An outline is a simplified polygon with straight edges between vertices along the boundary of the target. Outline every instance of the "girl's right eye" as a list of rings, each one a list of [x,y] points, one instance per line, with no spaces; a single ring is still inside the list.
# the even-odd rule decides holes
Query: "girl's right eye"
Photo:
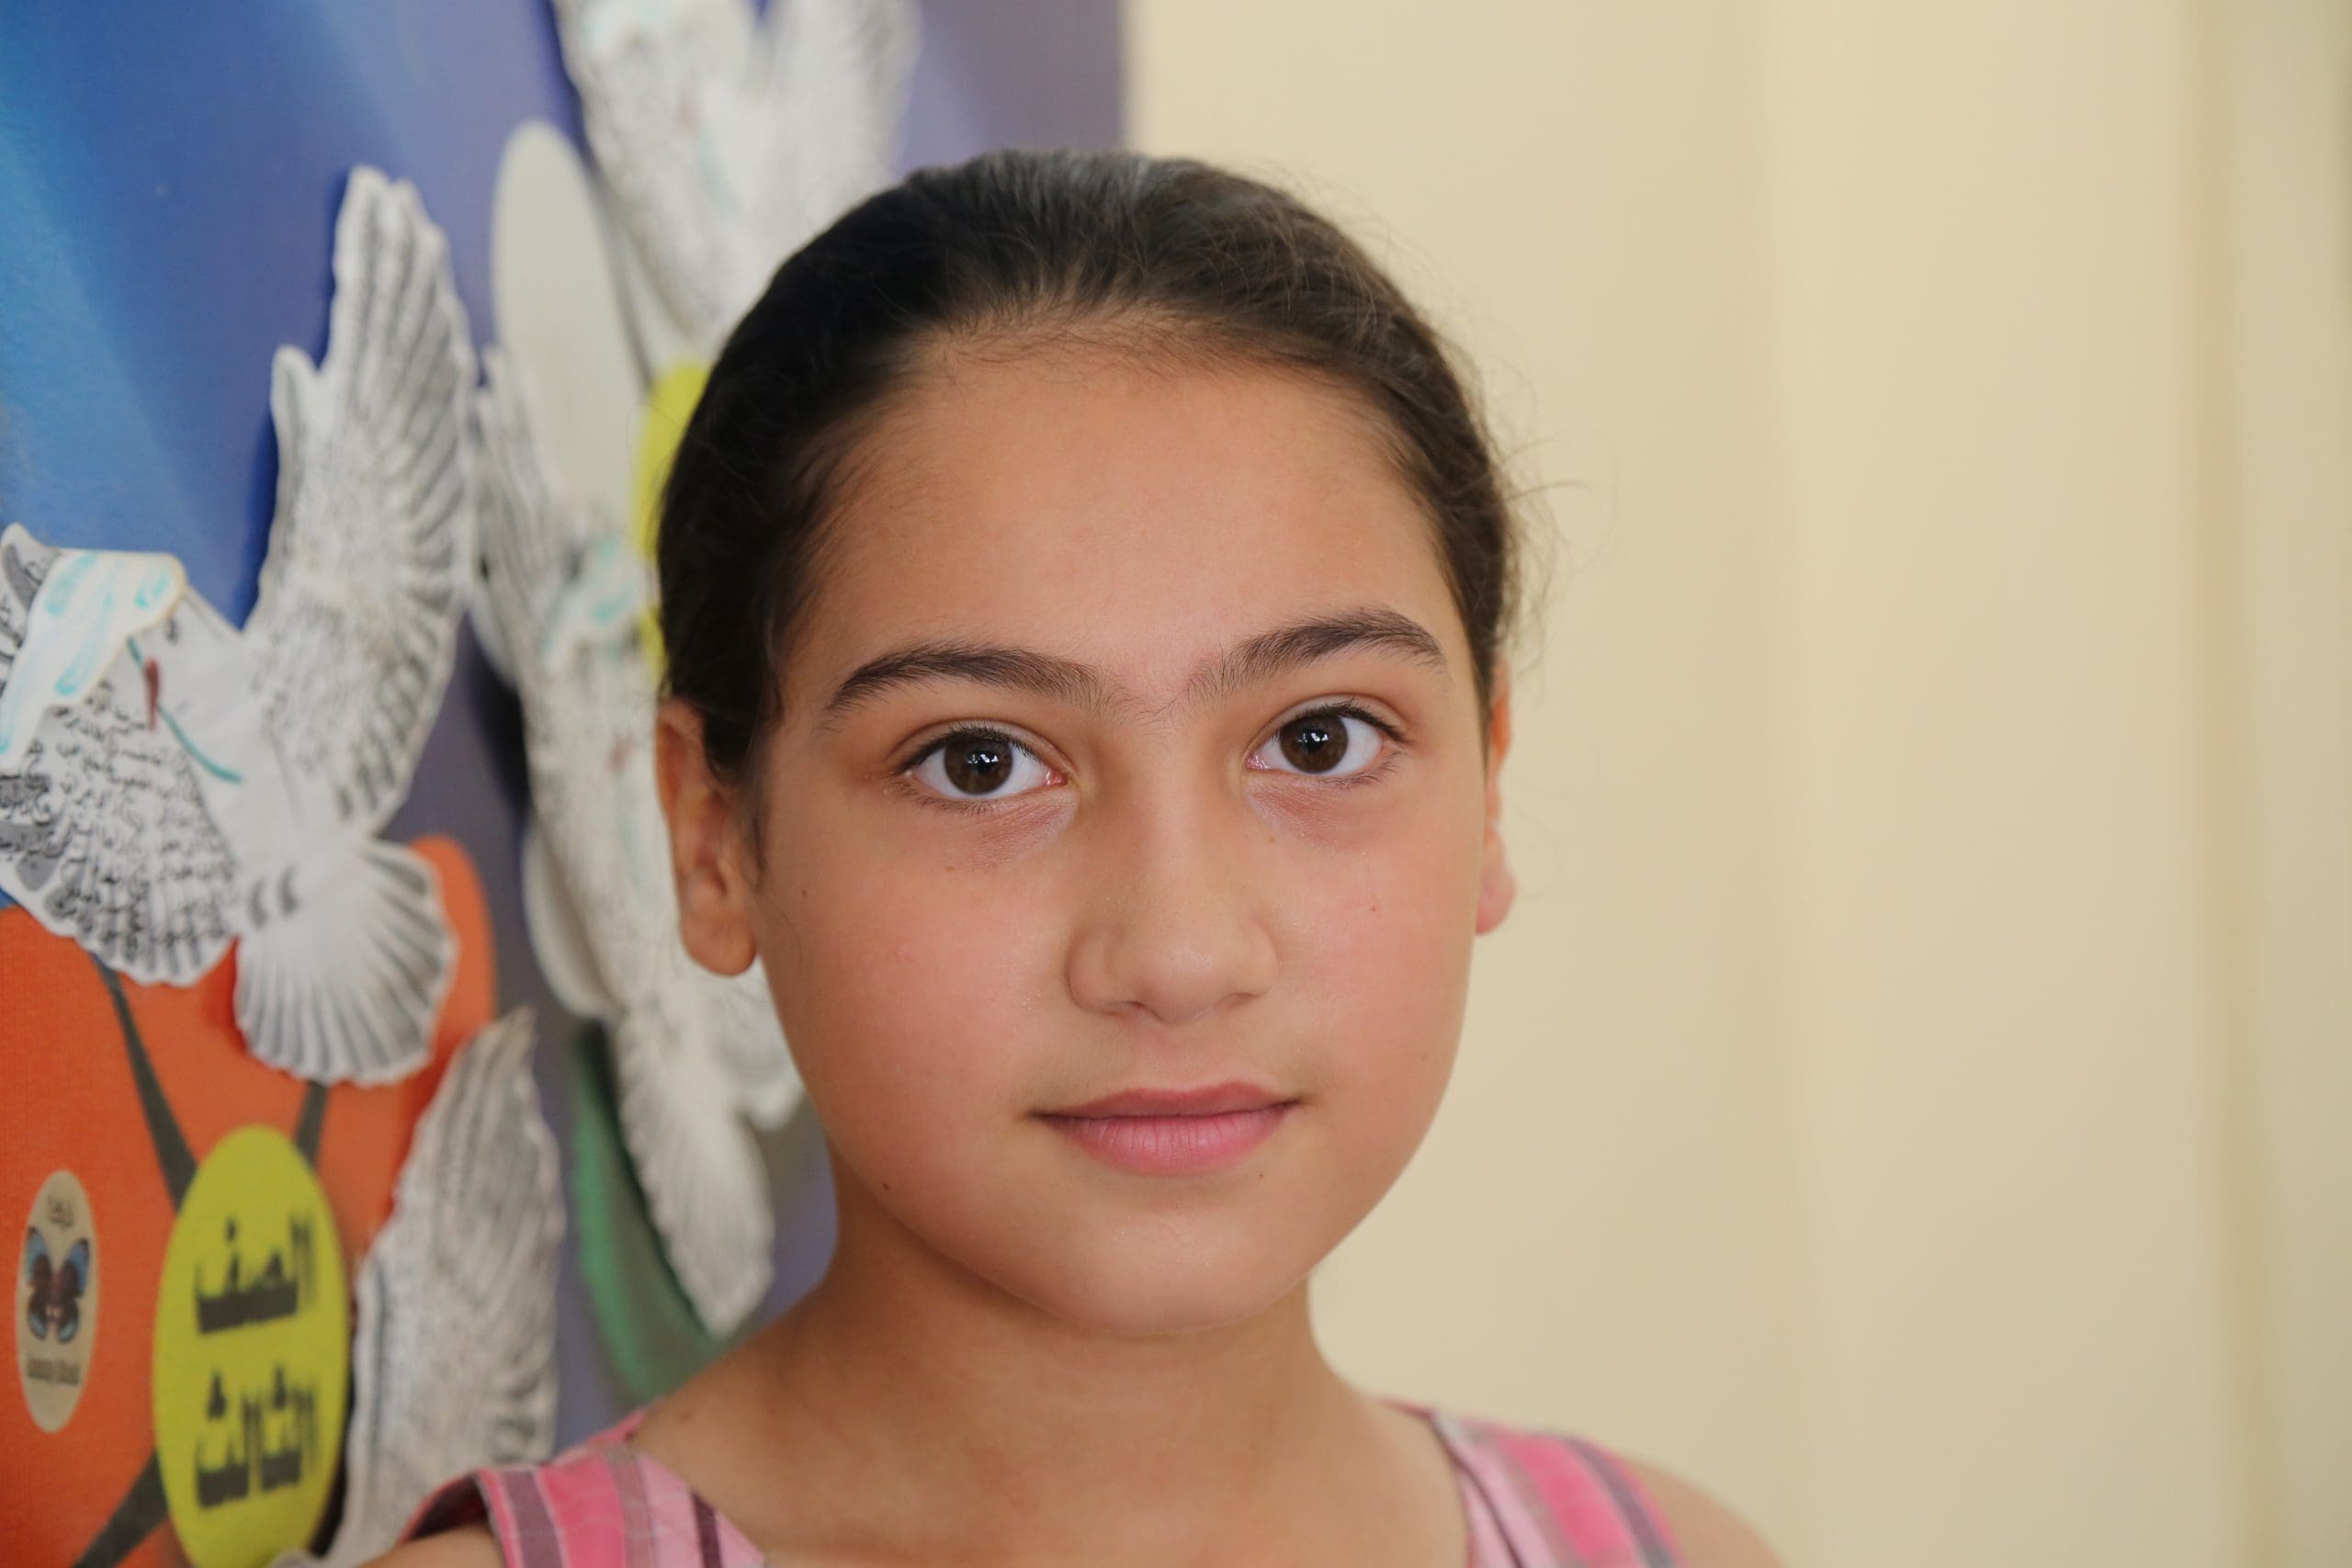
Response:
[[[915,757],[902,771],[929,793],[954,803],[1000,800],[1029,793],[1053,782],[1053,772],[1029,750],[999,731],[958,730],[939,738]]]

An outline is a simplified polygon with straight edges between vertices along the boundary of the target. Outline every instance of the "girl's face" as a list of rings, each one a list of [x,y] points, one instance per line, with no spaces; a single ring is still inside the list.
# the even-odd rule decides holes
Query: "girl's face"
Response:
[[[783,717],[760,761],[760,865],[707,784],[683,710],[664,711],[663,761],[689,948],[712,968],[740,970],[756,953],[859,1220],[891,1227],[1012,1295],[1070,1322],[1126,1334],[1200,1328],[1249,1316],[1286,1295],[1367,1213],[1403,1168],[1434,1115],[1456,1049],[1472,937],[1501,919],[1511,893],[1494,825],[1508,696],[1483,735],[1470,651],[1423,515],[1355,400],[1297,376],[1059,347],[999,356],[943,356],[863,444],[820,553],[821,580],[784,671]]]

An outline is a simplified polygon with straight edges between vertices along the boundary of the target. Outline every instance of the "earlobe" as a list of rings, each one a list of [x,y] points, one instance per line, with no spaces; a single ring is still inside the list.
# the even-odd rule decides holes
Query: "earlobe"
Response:
[[[1490,821],[1487,827],[1482,860],[1476,928],[1476,933],[1483,936],[1497,928],[1507,916],[1515,899],[1516,887],[1498,825]]]
[[[722,975],[741,974],[758,955],[752,917],[752,887],[739,814],[731,795],[711,773],[703,749],[700,716],[691,705],[673,698],[663,701],[656,716],[655,756],[658,789],[668,830],[681,937],[687,952],[703,967]]]

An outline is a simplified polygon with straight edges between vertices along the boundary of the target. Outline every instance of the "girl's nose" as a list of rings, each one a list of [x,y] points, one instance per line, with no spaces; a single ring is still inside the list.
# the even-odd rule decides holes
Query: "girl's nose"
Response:
[[[1067,978],[1073,999],[1090,1010],[1147,1017],[1169,1028],[1194,1021],[1271,988],[1278,967],[1275,944],[1261,914],[1260,868],[1250,863],[1246,826],[1222,834],[1202,817],[1167,815],[1150,822],[1104,826],[1104,852],[1092,872],[1097,887],[1071,944]]]

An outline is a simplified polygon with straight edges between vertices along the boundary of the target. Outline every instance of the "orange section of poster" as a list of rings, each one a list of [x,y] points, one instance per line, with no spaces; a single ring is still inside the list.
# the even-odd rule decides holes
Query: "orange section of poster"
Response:
[[[249,1056],[234,1024],[235,953],[192,987],[138,986],[105,973],[74,942],[49,933],[22,908],[0,910],[0,1055],[10,1086],[0,1097],[0,1212],[21,1217],[52,1171],[73,1171],[103,1246],[105,1323],[88,1355],[72,1419],[47,1432],[16,1387],[0,1388],[0,1470],[23,1481],[38,1506],[0,1510],[0,1562],[74,1562],[117,1516],[159,1521],[121,1561],[140,1568],[168,1568],[189,1561],[164,1517],[153,1423],[154,1317],[178,1201],[213,1150],[239,1128],[264,1127],[291,1143],[315,1136],[314,1168],[343,1260],[361,1258],[389,1213],[394,1179],[413,1130],[456,1049],[492,1017],[496,985],[489,916],[475,867],[455,840],[429,837],[413,845],[435,869],[459,958],[425,1067],[394,1085],[315,1089]]]

